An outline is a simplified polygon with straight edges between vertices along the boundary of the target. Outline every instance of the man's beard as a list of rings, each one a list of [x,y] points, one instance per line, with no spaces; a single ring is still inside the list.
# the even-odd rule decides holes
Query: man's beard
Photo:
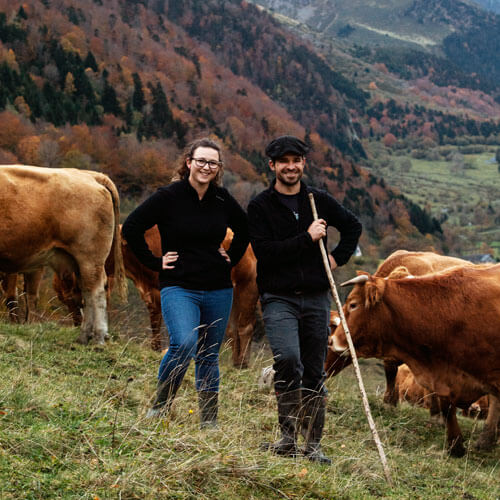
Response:
[[[278,180],[283,184],[289,186],[294,186],[299,183],[302,177],[303,173],[303,172],[299,170],[295,173],[295,177],[293,181],[289,180],[286,178],[286,174],[284,172],[280,172],[277,176]]]

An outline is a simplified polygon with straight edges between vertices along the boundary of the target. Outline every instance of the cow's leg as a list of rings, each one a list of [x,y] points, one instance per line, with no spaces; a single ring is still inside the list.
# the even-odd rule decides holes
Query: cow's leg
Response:
[[[446,409],[448,408],[450,404],[449,399],[439,397],[436,393],[432,392],[433,393],[426,391],[426,397],[429,410],[430,418],[432,420],[439,424],[444,425],[447,418],[444,417]]]
[[[4,290],[5,296],[5,303],[9,313],[9,318],[11,322],[19,323],[20,321],[19,307],[17,293],[17,285],[18,275],[16,272],[11,274],[6,274],[2,280],[2,286]]]
[[[236,309],[234,301],[233,303],[226,331],[226,336],[230,341],[232,356],[232,362],[234,367],[239,367],[239,354],[240,350],[237,325],[238,320],[237,317],[238,315]]]
[[[489,397],[489,404],[488,415],[484,425],[483,430],[475,445],[475,449],[489,451],[495,446],[498,435],[498,428],[500,413],[500,402],[498,398],[490,394]]]
[[[238,367],[243,369],[248,368],[250,360],[251,352],[251,346],[255,324],[255,320],[248,322],[238,326],[239,352]]]
[[[233,303],[230,322],[230,329],[233,340],[233,365],[238,368],[247,368],[249,364],[251,351],[251,345],[256,319],[255,310],[258,298],[258,290],[254,281],[242,281],[235,286]]]
[[[53,283],[53,287],[58,297],[59,301],[65,305],[68,309],[73,322],[74,326],[80,326],[82,322],[82,313],[83,303],[81,291],[77,283],[77,279],[74,272],[62,272],[60,276],[58,273],[54,273]]]
[[[446,422],[447,430],[447,436],[448,450],[451,456],[456,457],[462,457],[465,453],[465,449],[463,445],[463,438],[460,427],[459,427],[456,415],[456,406],[450,403],[449,405],[442,404],[442,414]],[[442,399],[440,403],[445,403]]]
[[[396,385],[396,379],[398,368],[402,363],[393,361],[384,361],[384,367],[386,379],[386,388],[383,399],[384,403],[388,404],[392,406],[397,406],[398,402],[398,389]]]
[[[40,285],[44,271],[44,267],[35,271],[27,273],[24,273],[24,287],[26,303],[26,311],[25,318],[26,322],[30,323],[34,321],[36,317],[35,312],[36,311],[38,302]]]
[[[139,292],[144,303],[145,303],[149,313],[151,330],[151,346],[153,350],[158,351],[162,350],[161,326],[162,322],[161,299],[160,292],[157,290],[149,290],[145,287],[141,286],[137,286]]]
[[[102,344],[108,335],[108,330],[106,308],[106,295],[105,286],[106,278],[103,264],[100,266],[90,265],[80,266],[80,281],[84,305],[83,314],[83,318],[80,335],[77,340],[79,343],[86,344],[93,338],[97,343]]]
[[[251,345],[256,321],[255,308],[258,297],[258,292],[254,293],[247,293],[240,296],[238,307],[239,312],[237,328],[237,334],[239,346],[238,359],[237,361],[240,368],[248,368],[250,360],[251,350]]]
[[[77,339],[77,342],[85,345],[89,343],[92,338],[93,334],[93,326],[95,319],[95,311],[94,300],[92,296],[92,292],[87,290],[82,290],[83,303],[82,318],[82,322],[80,328],[80,334]]]
[[[147,304],[148,312],[149,310],[151,329],[152,333],[151,342],[151,346],[153,350],[157,351],[161,351],[162,347],[162,340],[161,331],[162,319],[161,306],[159,301],[153,299],[153,301]]]

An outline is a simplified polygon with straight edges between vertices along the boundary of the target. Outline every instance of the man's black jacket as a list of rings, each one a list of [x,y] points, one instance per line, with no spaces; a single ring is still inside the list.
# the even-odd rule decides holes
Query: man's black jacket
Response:
[[[355,215],[345,208],[326,192],[308,187],[302,182],[299,197],[299,217],[297,221],[291,210],[280,201],[273,184],[249,203],[248,211],[250,239],[257,259],[257,281],[260,293],[292,294],[299,292],[307,293],[322,291],[330,288],[324,267],[318,241],[314,243],[307,230],[314,219],[307,192],[313,192],[319,217],[327,221],[328,226],[334,226],[340,233],[340,241],[331,253],[338,266],[345,264],[355,250],[362,230],[361,224]]]

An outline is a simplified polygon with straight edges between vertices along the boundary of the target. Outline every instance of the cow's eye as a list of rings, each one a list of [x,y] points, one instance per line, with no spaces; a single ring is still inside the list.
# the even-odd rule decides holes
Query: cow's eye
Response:
[[[357,303],[355,302],[351,302],[350,301],[349,306],[348,305],[350,311],[355,310],[357,307]]]

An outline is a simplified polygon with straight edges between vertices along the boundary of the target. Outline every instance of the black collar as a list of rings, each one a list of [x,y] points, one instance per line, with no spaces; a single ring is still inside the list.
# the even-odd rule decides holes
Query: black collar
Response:
[[[191,197],[195,197],[197,201],[202,201],[207,200],[214,198],[217,192],[217,188],[211,181],[206,192],[202,199],[200,200],[198,196],[198,193],[194,187],[190,183],[188,177],[186,177],[180,181],[184,189]]]

